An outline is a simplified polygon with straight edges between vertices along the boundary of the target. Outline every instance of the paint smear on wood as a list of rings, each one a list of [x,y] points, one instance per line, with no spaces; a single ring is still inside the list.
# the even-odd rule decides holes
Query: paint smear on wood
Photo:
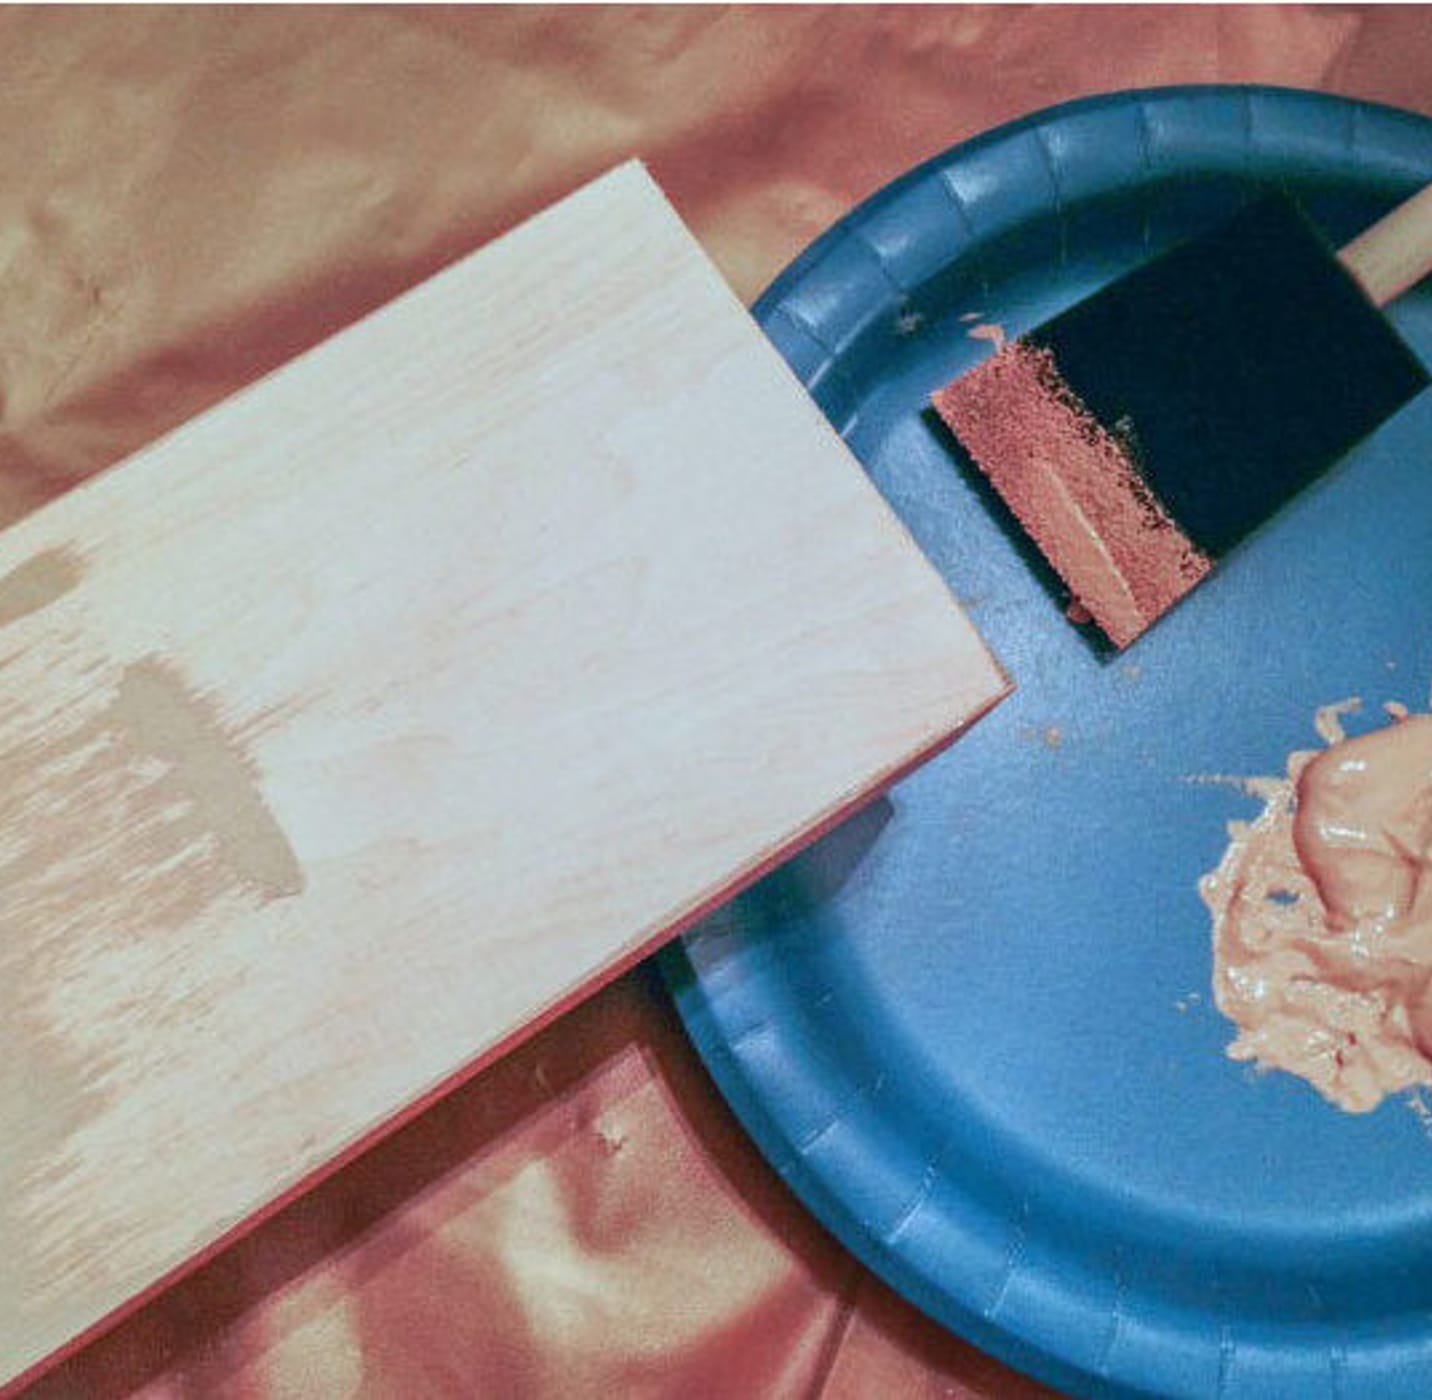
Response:
[[[153,1049],[188,1039],[200,1064],[205,1037],[223,1034],[224,1006],[255,950],[235,948],[194,979],[193,940],[218,938],[238,907],[259,907],[303,891],[304,869],[263,799],[257,773],[232,726],[171,664],[152,656],[120,668],[72,634],[48,645],[21,648],[10,656],[0,693],[0,1012],[8,1044],[21,1050],[0,1066],[0,1121],[12,1127],[0,1153],[0,1274],[0,1336],[45,1301],[25,1279],[49,1279],[51,1296],[80,1295],[145,1243],[139,1220],[96,1220],[92,1206],[112,1173],[139,1172],[150,1154],[190,1155],[183,1140],[190,1065],[159,1062]],[[58,598],[74,576],[62,558],[45,555],[0,581],[0,613],[12,619]],[[146,1101],[170,1105],[151,1120],[164,1131],[145,1131]],[[14,1257],[15,1239],[28,1240],[27,1258]]]
[[[217,844],[217,854],[232,873],[270,899],[299,893],[303,887],[303,873],[291,846],[262,799],[252,768],[240,746],[227,736],[210,702],[188,692],[176,671],[153,658],[125,668],[111,713],[114,724],[129,734],[139,750],[171,765],[172,781],[192,805],[188,819],[194,830],[208,833]]]
[[[65,549],[42,552],[0,578],[0,626],[4,626],[48,606],[76,587],[84,573],[77,556]]]

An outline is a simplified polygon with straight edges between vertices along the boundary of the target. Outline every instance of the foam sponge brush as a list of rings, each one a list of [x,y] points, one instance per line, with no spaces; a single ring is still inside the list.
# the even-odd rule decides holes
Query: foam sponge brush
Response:
[[[1429,187],[1337,255],[1293,204],[1278,194],[1259,197],[1213,230],[1173,248],[1010,344],[933,396],[936,409],[1098,626],[1117,648],[1127,646],[1211,571],[1219,559],[1428,384],[1428,372],[1378,308],[1432,267],[1432,192]]]

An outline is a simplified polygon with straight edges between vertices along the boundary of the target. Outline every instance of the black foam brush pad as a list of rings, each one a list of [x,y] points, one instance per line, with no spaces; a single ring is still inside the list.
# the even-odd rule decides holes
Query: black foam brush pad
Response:
[[[1223,554],[1429,383],[1427,370],[1302,214],[1281,195],[1260,197],[1216,229],[1171,250],[1063,313],[1024,339],[1049,348],[1064,380],[1098,422],[1128,445],[1134,465],[1189,539],[1211,557]]]

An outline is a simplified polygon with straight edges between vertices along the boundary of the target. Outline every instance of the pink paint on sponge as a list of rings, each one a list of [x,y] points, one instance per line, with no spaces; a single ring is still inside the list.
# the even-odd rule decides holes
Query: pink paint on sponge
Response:
[[[1062,378],[1050,349],[1016,340],[933,396],[934,406],[1061,576],[1075,589],[1075,598],[1117,647],[1125,647],[1211,570],[1212,562],[1190,541],[1148,489],[1135,466],[1131,445],[1104,428]]]

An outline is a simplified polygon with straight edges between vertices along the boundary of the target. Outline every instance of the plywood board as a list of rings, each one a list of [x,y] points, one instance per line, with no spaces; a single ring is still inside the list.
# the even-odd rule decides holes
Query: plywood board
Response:
[[[606,177],[0,537],[0,1383],[32,1368],[713,904],[938,747],[1003,693],[1006,683],[957,605],[637,164]]]

